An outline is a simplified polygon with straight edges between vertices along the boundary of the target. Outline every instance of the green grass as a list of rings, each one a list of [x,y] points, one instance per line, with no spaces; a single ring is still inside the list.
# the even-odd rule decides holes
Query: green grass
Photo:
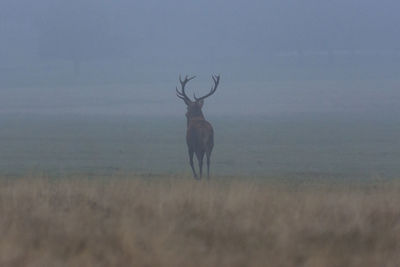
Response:
[[[335,179],[395,178],[400,172],[400,144],[398,140],[399,124],[394,121],[365,120],[330,116],[300,116],[240,117],[209,117],[215,129],[215,146],[212,157],[211,173],[215,175],[237,175],[264,177],[274,177]],[[146,174],[190,174],[185,141],[185,116],[177,118],[119,116],[38,116],[3,116],[0,120],[0,174],[8,176],[22,175],[28,173],[45,173],[62,177],[69,174],[102,175],[131,172]]]

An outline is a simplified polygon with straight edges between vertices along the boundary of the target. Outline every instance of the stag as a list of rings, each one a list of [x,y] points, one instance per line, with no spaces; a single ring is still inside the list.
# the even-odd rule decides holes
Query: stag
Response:
[[[191,80],[195,78],[195,76],[190,77],[186,76],[183,80],[179,75],[179,79],[181,86],[181,91],[176,87],[177,97],[183,100],[187,107],[186,117],[187,119],[187,126],[186,139],[190,163],[193,173],[195,179],[202,179],[202,168],[204,155],[206,155],[207,163],[207,176],[209,180],[210,174],[209,170],[210,168],[210,160],[211,154],[214,144],[214,140],[213,127],[205,118],[202,112],[202,108],[204,103],[204,99],[214,94],[218,86],[220,79],[220,75],[211,75],[214,83],[209,93],[203,96],[198,98],[194,94],[194,102],[186,95],[185,88],[186,84]],[[198,177],[194,168],[193,159],[195,153],[199,166],[199,172],[200,176]]]

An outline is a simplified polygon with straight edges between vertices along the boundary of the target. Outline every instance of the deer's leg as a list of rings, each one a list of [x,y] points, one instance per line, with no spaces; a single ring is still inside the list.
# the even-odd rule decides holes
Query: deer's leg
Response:
[[[199,165],[200,179],[202,178],[202,169],[203,165],[204,151],[203,151],[196,153],[196,156],[198,160]]]
[[[210,167],[210,163],[211,151],[207,151],[206,155],[207,163],[207,177],[209,180],[210,176],[210,172],[209,171]]]
[[[190,148],[189,149],[188,151],[189,155],[190,165],[192,169],[194,178],[197,179],[197,175],[195,171],[193,162],[194,150]]]

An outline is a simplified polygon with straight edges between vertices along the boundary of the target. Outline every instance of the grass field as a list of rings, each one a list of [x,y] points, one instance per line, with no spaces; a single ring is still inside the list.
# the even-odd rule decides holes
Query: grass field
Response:
[[[364,179],[382,177],[396,178],[400,172],[400,144],[398,137],[400,126],[398,119],[377,119],[345,115],[320,114],[314,115],[300,114],[287,116],[209,117],[215,130],[215,145],[212,157],[211,173],[217,175],[280,177],[298,179]],[[29,173],[44,173],[62,177],[75,173],[89,176],[110,175],[129,172],[148,174],[187,174],[191,172],[189,167],[185,139],[186,120],[183,116],[163,118],[159,116],[139,117],[130,116],[50,115],[0,116],[0,176],[20,176]]]
[[[196,182],[191,176],[186,152],[184,117],[150,117],[70,115],[55,116],[47,115],[16,115],[0,117],[0,246],[0,266],[233,266],[400,266],[400,183],[396,180],[400,171],[400,144],[398,140],[399,120],[337,116],[326,114],[299,116],[210,117],[215,129],[215,147],[212,158],[211,181]]]
[[[400,266],[400,185],[393,181],[372,181],[365,183],[310,182],[296,185],[279,181],[252,180],[241,177],[218,177],[210,182],[194,182],[190,177],[162,176],[144,176],[127,174],[101,179],[89,179],[82,177],[72,177],[61,179],[41,177],[26,177],[0,180],[0,266],[231,266]]]

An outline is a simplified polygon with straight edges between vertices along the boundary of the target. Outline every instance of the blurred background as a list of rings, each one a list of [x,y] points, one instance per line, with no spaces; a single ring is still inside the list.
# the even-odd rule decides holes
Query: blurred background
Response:
[[[208,91],[211,85],[211,73],[222,74],[221,87],[216,95],[209,99],[207,109],[213,114],[265,114],[287,112],[381,112],[390,113],[399,111],[400,21],[398,1],[348,0],[327,1],[307,0],[264,1],[214,0],[194,1],[172,0],[167,1],[89,0],[1,0],[0,8],[0,112],[71,112],[147,114],[181,114],[182,108],[176,101],[174,90],[179,74],[191,74],[199,76],[188,88],[201,94]]]
[[[204,112],[216,130],[216,142],[213,171],[222,174],[282,175],[312,177],[346,177],[395,176],[399,173],[400,93],[400,2],[392,0],[340,0],[332,1],[310,0],[274,0],[266,1],[212,0],[194,1],[172,0],[112,0],[1,0],[0,5],[0,173],[35,171],[112,173],[116,171],[163,172],[189,172],[185,143],[185,104],[174,95],[179,75],[198,75],[188,86],[188,94],[206,94],[212,85],[211,74],[221,74],[221,82],[216,94],[206,100]]]

